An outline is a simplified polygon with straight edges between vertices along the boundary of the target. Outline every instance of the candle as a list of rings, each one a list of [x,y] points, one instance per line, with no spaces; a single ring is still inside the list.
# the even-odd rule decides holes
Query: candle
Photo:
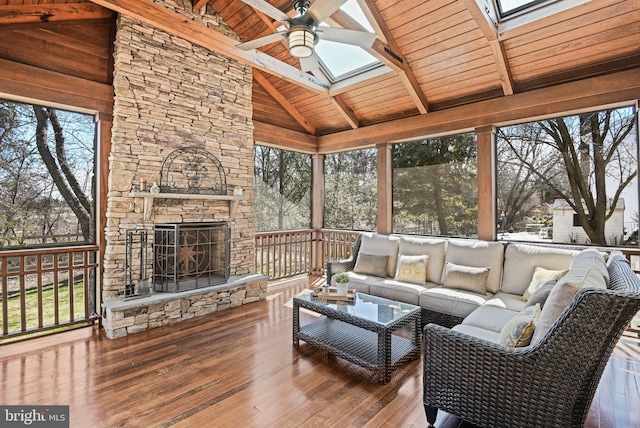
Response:
[[[145,177],[141,177],[140,180],[140,191],[146,191],[146,185],[147,179]]]

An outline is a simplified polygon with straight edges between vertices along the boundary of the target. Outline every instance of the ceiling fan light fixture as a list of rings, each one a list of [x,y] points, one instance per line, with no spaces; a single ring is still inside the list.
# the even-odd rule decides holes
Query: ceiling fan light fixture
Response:
[[[311,56],[314,52],[313,48],[317,42],[317,35],[308,28],[302,26],[300,27],[292,27],[287,36],[287,40],[290,54],[297,58],[305,58]]]

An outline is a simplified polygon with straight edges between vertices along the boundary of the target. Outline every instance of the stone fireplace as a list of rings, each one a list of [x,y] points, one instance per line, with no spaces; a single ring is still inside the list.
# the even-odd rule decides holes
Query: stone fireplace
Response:
[[[114,60],[114,110],[109,168],[105,257],[102,282],[103,322],[108,337],[118,337],[163,325],[175,323],[230,307],[266,298],[266,278],[255,274],[253,158],[252,87],[252,72],[250,67],[121,14],[116,25]],[[153,236],[154,225],[169,224],[214,223],[228,222],[229,245],[228,278],[226,282],[174,293],[155,292],[149,297],[123,302],[126,230],[147,230],[149,238]],[[217,166],[224,173],[226,182],[215,197],[190,190],[209,184],[194,170],[189,171],[186,178],[177,177],[170,169],[163,175],[164,161],[177,150],[186,148],[212,153],[219,162]],[[227,25],[215,16],[194,11],[190,0],[167,0],[162,4],[188,19],[235,37]],[[168,183],[179,191],[177,196],[163,188],[157,195],[149,195],[149,189],[155,183],[164,186]],[[151,260],[147,267],[150,273],[153,267]]]

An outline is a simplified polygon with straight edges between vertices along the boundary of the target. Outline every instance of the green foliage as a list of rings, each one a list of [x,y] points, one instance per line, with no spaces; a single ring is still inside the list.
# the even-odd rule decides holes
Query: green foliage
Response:
[[[43,287],[42,296],[42,306],[39,310],[38,294],[36,289],[27,291],[25,295],[25,316],[27,328],[38,328],[38,312],[42,311],[43,325],[46,326],[55,324],[55,288],[52,285]],[[8,330],[10,333],[20,331],[21,325],[20,294],[16,294],[8,298]],[[62,322],[70,321],[70,295],[68,286],[63,285],[59,287],[57,297],[59,311],[58,316]],[[74,318],[81,319],[85,317],[84,308],[84,283],[80,282],[76,282],[73,287],[73,296]],[[2,328],[2,321],[0,318],[0,328]]]
[[[377,149],[364,149],[354,151],[325,155],[325,193],[324,226],[328,228],[355,230],[375,230],[377,226]]]
[[[477,236],[477,147],[474,134],[468,133],[410,142],[393,145],[393,177],[394,231],[400,233],[433,234],[438,235]]]
[[[335,275],[335,282],[338,283],[344,284],[349,283],[350,280],[348,275],[347,274],[342,272]]]
[[[255,200],[255,225],[256,231],[266,231],[305,228],[310,226],[311,159],[310,155],[263,146],[254,146],[254,175],[256,195]]]

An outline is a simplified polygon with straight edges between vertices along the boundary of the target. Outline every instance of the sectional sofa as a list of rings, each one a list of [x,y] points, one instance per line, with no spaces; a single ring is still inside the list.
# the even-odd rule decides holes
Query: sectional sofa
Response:
[[[421,306],[424,324],[435,323],[496,343],[509,343],[509,333],[505,330],[515,317],[529,314],[535,317],[536,331],[528,330],[529,339],[540,338],[557,318],[571,296],[557,296],[554,310],[544,308],[555,282],[574,282],[579,277],[580,286],[607,288],[608,283],[607,262],[608,254],[595,249],[563,248],[516,243],[507,243],[472,240],[386,235],[362,232],[356,242],[351,256],[348,260],[332,261],[327,264],[327,275],[330,282],[335,273],[346,272],[350,278],[350,288],[368,294]],[[524,344],[511,337],[520,347]]]
[[[336,272],[347,272],[351,280],[350,287],[366,293],[420,305],[423,313],[423,399],[427,420],[432,427],[439,408],[479,426],[513,428],[583,426],[601,376],[615,345],[632,318],[640,309],[640,280],[622,254],[616,251],[604,252],[594,248],[565,248],[537,245],[466,240],[379,235],[360,234],[349,259],[329,262],[327,266],[328,281]]]

